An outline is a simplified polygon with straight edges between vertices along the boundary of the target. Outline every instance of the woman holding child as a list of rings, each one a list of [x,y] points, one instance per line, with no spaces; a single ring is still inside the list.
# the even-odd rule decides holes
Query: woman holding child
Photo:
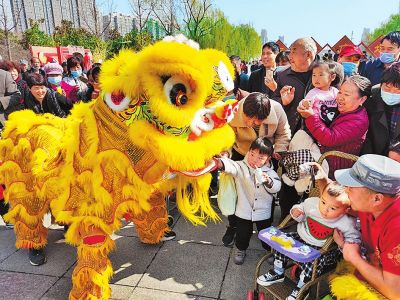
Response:
[[[367,133],[369,122],[366,110],[362,105],[368,98],[371,94],[371,82],[366,78],[358,75],[354,75],[346,79],[342,85],[336,98],[339,113],[329,126],[321,119],[320,115],[315,113],[312,106],[306,101],[302,101],[298,108],[299,114],[305,119],[305,123],[309,131],[320,146],[322,153],[333,150],[341,151],[350,154],[359,155]],[[340,169],[348,168],[352,166],[353,162],[349,160],[337,157],[332,158],[328,157],[329,171],[329,177],[333,178],[334,171]]]

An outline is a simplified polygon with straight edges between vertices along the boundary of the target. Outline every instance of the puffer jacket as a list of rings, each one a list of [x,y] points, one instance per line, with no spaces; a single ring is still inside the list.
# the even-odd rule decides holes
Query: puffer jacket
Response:
[[[305,121],[306,125],[312,135],[321,146],[321,153],[334,150],[356,155],[360,155],[361,149],[367,134],[369,123],[367,112],[364,107],[361,107],[352,112],[340,113],[334,120],[329,127],[320,119],[319,115],[315,114],[309,117]],[[328,157],[327,159],[329,166],[329,177],[333,179],[333,175],[335,170],[347,168],[351,168],[355,161],[337,157]]]

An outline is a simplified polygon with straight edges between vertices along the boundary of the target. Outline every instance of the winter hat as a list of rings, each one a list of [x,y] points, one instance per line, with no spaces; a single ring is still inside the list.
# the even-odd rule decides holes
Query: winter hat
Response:
[[[47,63],[43,68],[47,76],[48,75],[62,75],[63,73],[63,68],[57,63]]]

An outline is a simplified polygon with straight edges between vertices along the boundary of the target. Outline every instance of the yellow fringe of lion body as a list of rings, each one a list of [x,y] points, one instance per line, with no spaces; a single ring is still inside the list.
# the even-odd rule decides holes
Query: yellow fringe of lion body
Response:
[[[87,104],[76,104],[67,118],[61,119],[49,114],[38,115],[29,110],[16,112],[10,115],[0,141],[0,181],[5,184],[5,199],[12,205],[5,219],[15,225],[17,248],[41,248],[47,244],[47,230],[42,224],[43,215],[50,210],[58,223],[70,225],[66,235],[67,242],[78,247],[78,262],[72,276],[73,287],[69,299],[106,299],[110,297],[109,279],[112,274],[112,267],[107,255],[115,246],[109,235],[121,227],[121,219],[125,218],[133,221],[140,239],[147,243],[158,243],[168,230],[165,198],[166,192],[176,189],[177,205],[181,213],[195,225],[205,225],[206,219],[219,220],[209,201],[208,192],[211,179],[210,173],[192,178],[176,171],[190,171],[203,168],[205,163],[215,155],[231,147],[235,138],[233,130],[226,124],[189,141],[187,136],[166,131],[162,134],[156,125],[170,126],[186,133],[197,111],[216,101],[220,101],[226,90],[220,78],[221,64],[225,64],[229,73],[233,75],[233,69],[226,55],[213,50],[200,51],[181,44],[160,42],[148,47],[139,53],[126,50],[103,64],[99,80],[103,91],[102,98]],[[166,98],[162,78],[162,74],[188,82],[190,101],[183,108],[172,105]],[[121,92],[130,99],[129,106],[124,110],[118,110],[104,96]],[[145,101],[152,112],[152,119],[128,119],[131,115],[143,108]],[[164,179],[164,175],[175,171],[175,179]],[[140,65],[146,65],[148,72],[141,72]],[[161,122],[156,124],[149,122],[155,119]]]
[[[332,294],[339,300],[383,300],[388,299],[379,293],[372,287],[367,283],[358,279],[354,274],[355,268],[347,262],[341,261],[338,265],[334,274],[330,278],[330,285]]]

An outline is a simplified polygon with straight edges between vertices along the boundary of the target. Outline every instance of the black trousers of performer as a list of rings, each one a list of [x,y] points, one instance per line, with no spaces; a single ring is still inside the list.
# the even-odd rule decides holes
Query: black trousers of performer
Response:
[[[5,200],[4,202],[1,198],[0,203],[0,216],[6,215],[5,214],[8,212],[9,208],[9,204],[7,203],[6,205]]]
[[[248,248],[249,244],[253,231],[253,223],[255,223],[258,231],[270,227],[272,223],[272,217],[269,219],[257,221],[245,220],[236,216],[236,238],[235,243],[236,247],[240,250],[245,250]],[[264,249],[270,250],[270,247],[264,242],[260,241]]]

